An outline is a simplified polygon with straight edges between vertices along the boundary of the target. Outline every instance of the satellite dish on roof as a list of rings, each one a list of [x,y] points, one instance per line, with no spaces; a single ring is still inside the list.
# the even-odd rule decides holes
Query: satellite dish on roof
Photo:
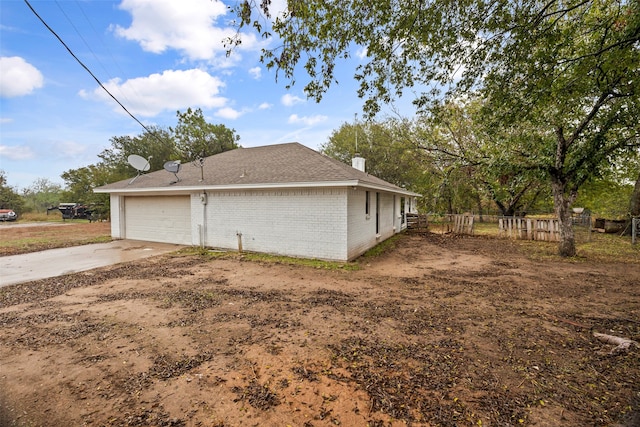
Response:
[[[150,168],[150,161],[152,157],[151,155],[148,160],[141,156],[135,154],[131,154],[133,155],[128,156],[127,161],[132,167],[138,171],[138,174],[128,183],[131,184],[139,177],[142,172],[147,172]]]
[[[128,163],[134,168],[140,172],[144,172],[149,170],[150,168],[150,163],[149,161],[151,158],[148,160],[141,156],[135,154],[131,154],[133,155],[128,156]]]
[[[181,166],[181,162],[182,161],[179,160],[175,161],[169,161],[165,162],[163,168],[167,171],[172,173],[176,173],[179,172]]]
[[[169,182],[171,183],[169,184],[174,184],[180,181],[180,179],[177,174],[179,172],[181,165],[181,161],[179,160],[175,160],[177,161],[169,161],[165,162],[163,166],[166,171],[174,174],[176,178],[176,181]]]

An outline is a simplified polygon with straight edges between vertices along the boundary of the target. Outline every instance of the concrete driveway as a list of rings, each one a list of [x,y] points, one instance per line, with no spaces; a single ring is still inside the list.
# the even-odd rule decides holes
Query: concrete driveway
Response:
[[[12,256],[0,257],[0,287],[20,283],[67,274],[149,257],[175,251],[184,247],[180,245],[130,240],[119,240],[106,243],[93,244],[64,248],[54,249]]]

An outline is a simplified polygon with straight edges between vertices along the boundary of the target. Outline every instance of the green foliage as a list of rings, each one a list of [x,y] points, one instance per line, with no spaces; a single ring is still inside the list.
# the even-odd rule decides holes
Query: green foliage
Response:
[[[171,129],[176,141],[176,148],[180,154],[181,158],[186,161],[193,161],[197,159],[206,157],[237,148],[239,148],[237,142],[240,138],[235,134],[235,130],[228,128],[222,124],[216,125],[207,123],[204,117],[201,109],[192,110],[190,107],[185,113],[177,112],[178,122],[177,126]]]
[[[336,62],[351,55],[354,46],[366,47],[367,61],[356,70],[355,77],[360,83],[359,96],[366,97],[365,110],[370,114],[378,113],[381,105],[402,94],[407,89],[418,90],[414,103],[431,112],[446,99],[455,99],[473,94],[483,99],[486,128],[493,131],[493,148],[487,154],[495,164],[514,165],[519,177],[525,170],[543,174],[551,185],[555,211],[562,224],[560,252],[570,257],[576,253],[571,226],[570,209],[581,186],[622,154],[640,146],[640,48],[640,2],[636,0],[581,0],[559,1],[518,0],[498,2],[445,0],[432,2],[375,0],[362,7],[362,2],[353,0],[338,3],[321,0],[292,0],[287,3],[288,11],[274,20],[273,30],[282,41],[274,48],[263,51],[263,62],[282,71],[292,84],[300,60],[311,81],[304,87],[307,94],[319,101],[326,90],[335,83],[333,72]],[[260,21],[260,11],[268,15],[270,3],[246,0],[238,10],[240,28]]]
[[[219,250],[211,250],[207,248],[192,247],[180,250],[179,253],[186,255],[195,255],[204,256],[211,259],[240,259],[244,261],[251,261],[272,264],[278,264],[304,266],[317,269],[330,270],[354,271],[360,269],[357,263],[328,261],[306,258],[299,258],[252,252],[243,252]]]
[[[53,183],[49,180],[45,178],[38,178],[33,184],[22,191],[22,196],[25,202],[25,207],[28,212],[47,212],[47,207],[56,206],[61,202],[62,187],[58,184]]]
[[[12,209],[18,216],[25,211],[25,203],[23,199],[14,188],[8,185],[6,175],[4,171],[0,169],[0,209]]]
[[[116,136],[111,138],[111,147],[105,150],[97,156],[101,159],[101,165],[105,167],[111,171],[111,182],[130,177],[132,173],[136,173],[135,169],[128,163],[128,156],[135,154],[149,160],[150,167],[149,171],[161,170],[166,161],[179,159],[179,155],[174,138],[169,131],[156,127],[149,127],[150,132],[145,131],[141,135],[135,136]]]
[[[422,190],[416,186],[417,182],[416,176],[421,174],[423,170],[429,166],[426,159],[421,151],[416,149],[409,141],[402,137],[401,132],[403,123],[391,120],[379,123],[371,122],[352,124],[345,123],[331,134],[327,142],[321,146],[321,151],[327,155],[349,164],[356,153],[366,160],[366,172],[404,188],[418,192]]]
[[[369,258],[378,257],[390,252],[395,249],[405,236],[402,234],[396,234],[373,247],[365,252],[362,256],[363,259]]]
[[[133,154],[141,156],[149,160],[150,172],[163,169],[164,163],[170,160],[190,161],[202,155],[208,156],[239,147],[236,143],[239,138],[234,131],[222,125],[214,125],[206,122],[200,109],[194,110],[189,109],[184,113],[177,112],[178,124],[175,129],[168,130],[157,127],[151,127],[138,136],[115,136],[110,139],[111,147],[104,150],[97,156],[101,159],[98,163],[76,169],[68,170],[62,174],[66,187],[60,197],[60,201],[67,202],[89,204],[99,214],[106,215],[109,211],[109,194],[93,194],[93,188],[133,177],[137,173],[128,162],[128,157]]]
[[[629,213],[629,202],[633,189],[633,185],[629,184],[622,184],[619,182],[608,180],[598,180],[587,183],[583,186],[577,199],[573,205],[586,208],[591,211],[593,217],[601,217],[611,219],[623,219],[627,217]]]
[[[99,164],[66,171],[61,176],[65,182],[66,186],[65,190],[61,193],[61,201],[65,203],[78,203],[90,205],[95,212],[99,215],[106,216],[109,211],[109,195],[94,193],[93,188],[110,183],[114,172],[103,164]]]

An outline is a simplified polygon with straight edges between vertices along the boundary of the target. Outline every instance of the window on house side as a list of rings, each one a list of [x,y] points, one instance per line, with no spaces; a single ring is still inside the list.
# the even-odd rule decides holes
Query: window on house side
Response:
[[[380,199],[379,194],[380,193],[376,192],[376,234],[380,234]]]
[[[370,192],[368,191],[366,191],[365,202],[365,214],[368,215],[370,214]]]

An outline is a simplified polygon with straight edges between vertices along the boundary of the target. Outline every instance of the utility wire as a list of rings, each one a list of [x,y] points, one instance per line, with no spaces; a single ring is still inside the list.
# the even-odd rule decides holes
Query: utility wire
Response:
[[[100,41],[104,49],[109,55],[113,64],[122,75],[126,74],[125,73],[114,56],[109,47],[104,41],[103,37],[99,33],[89,17],[78,0],[75,0],[76,5],[95,34]],[[99,58],[94,54],[98,63],[100,63],[108,76],[113,79],[112,75],[106,68]],[[135,95],[140,96],[140,93],[136,89],[135,85],[131,85],[130,89]],[[127,103],[131,103],[126,93],[122,92],[122,95]],[[88,48],[91,50],[91,47]]]
[[[84,43],[84,44],[91,53],[95,60],[101,67],[107,76],[113,78],[102,62],[100,60],[97,55],[83,35],[81,33],[78,28],[71,19],[70,17],[62,7],[58,0],[54,0],[59,9],[65,17],[69,23],[74,29],[76,33]],[[127,101],[126,95],[124,97]]]
[[[44,25],[60,42],[77,62],[88,72],[99,85],[122,109],[151,135],[156,138],[159,142],[163,142],[156,136],[155,132],[153,132],[138,119],[111,93],[93,73],[73,52],[54,30],[44,21],[31,5],[28,0],[23,0],[34,14]]]

